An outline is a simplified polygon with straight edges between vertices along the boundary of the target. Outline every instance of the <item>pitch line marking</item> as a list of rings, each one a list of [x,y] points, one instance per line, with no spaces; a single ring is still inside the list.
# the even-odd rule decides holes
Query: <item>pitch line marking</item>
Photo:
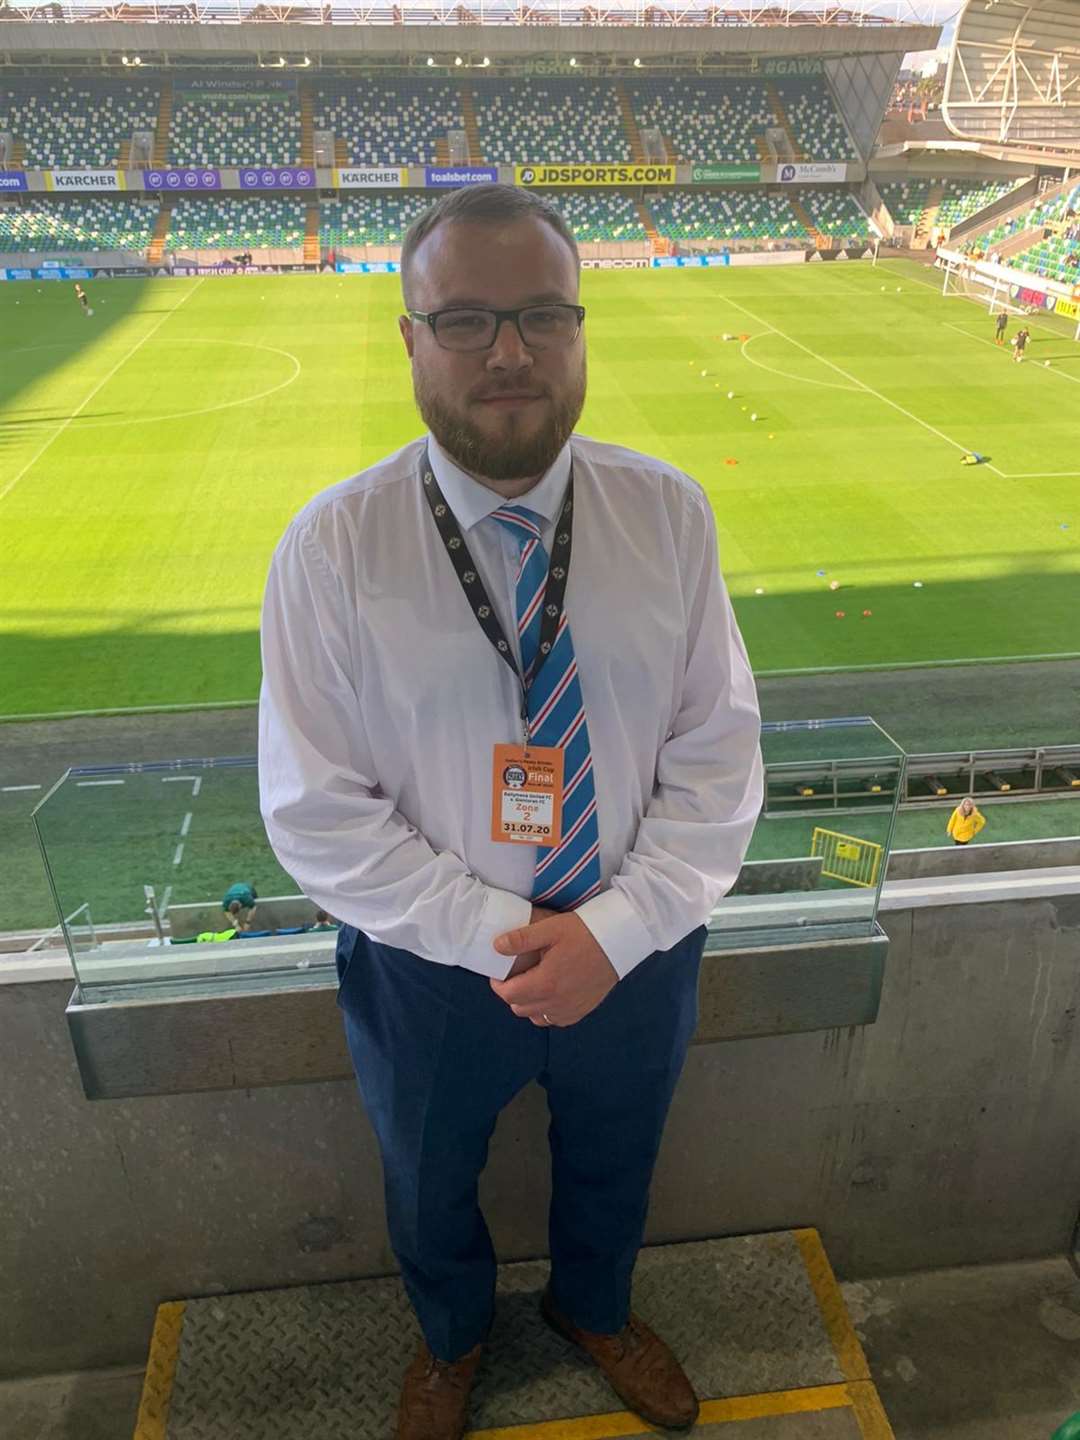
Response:
[[[178,845],[173,858],[173,862],[174,867],[180,864],[182,859],[184,847],[184,843],[182,840]]]
[[[900,660],[852,665],[778,669],[755,671],[755,678],[771,678],[910,669],[964,667],[977,665],[1033,663],[1047,661],[1080,661],[1080,652],[1048,652],[1039,654],[957,658],[937,660]]]
[[[41,789],[42,785],[32,784],[21,784],[19,785],[9,785],[0,787],[0,792],[7,793],[34,791]]]
[[[125,783],[123,779],[109,779],[105,780],[88,780],[76,782],[78,788],[100,786],[122,785]]]
[[[996,349],[1008,351],[1011,347],[997,346],[995,342],[987,339],[983,336],[973,335],[958,326],[946,321],[945,325],[965,337]],[[1079,377],[1045,366],[1040,367],[1036,366],[1036,370],[1050,368],[1052,374],[1073,383],[1080,383]]]
[[[797,669],[754,670],[755,677],[768,678],[795,675],[856,673],[869,670],[913,669],[992,664],[1014,664],[1066,660],[1080,661],[1080,651],[948,658],[943,660],[931,659],[905,659],[871,664],[822,666]],[[221,702],[197,702],[168,705],[117,707],[104,710],[17,713],[0,715],[0,724],[14,724],[59,719],[88,718],[181,712],[194,714],[219,712],[230,709],[258,710],[258,695],[248,700],[236,700]],[[201,780],[200,776],[194,783],[193,796],[198,796]],[[744,596],[737,596],[740,601],[749,599]]]
[[[179,302],[165,313],[147,332],[96,384],[73,413],[67,417],[16,475],[0,492],[0,501],[4,500],[47,450],[104,386],[119,370],[191,296],[204,282],[207,277],[201,277],[193,288],[187,291]]]
[[[760,368],[783,378],[787,378],[797,382],[807,383],[854,393],[858,393],[855,386],[822,381],[804,377],[796,376],[778,369],[752,357],[747,352],[747,347],[756,339],[762,338],[768,334],[782,334],[777,329],[771,328],[747,339],[741,343],[740,350],[742,357],[750,363]],[[781,338],[789,338],[781,335]]]
[[[717,298],[739,310],[760,325],[772,330],[806,353],[881,401],[937,436],[951,446],[966,454],[968,449],[963,446],[901,406],[833,363],[818,355],[809,348],[786,334],[777,327],[771,325],[727,295],[719,295]],[[987,468],[1002,478],[1006,478],[998,468],[987,462]]]
[[[1029,472],[1020,474],[1012,473],[1007,474],[1003,477],[1009,479],[1044,478],[1075,478],[1080,472]],[[987,339],[983,336],[973,335],[951,322],[943,321],[944,325],[965,337],[974,340],[997,350],[1006,350],[1005,346],[999,346],[993,341]],[[1080,383],[1080,377],[1069,375],[1062,372],[1052,370],[1053,373],[1074,383]]]
[[[192,819],[192,812],[188,811],[185,815],[181,828],[180,833],[181,838],[186,838],[189,831]]]
[[[914,283],[918,283],[931,290],[941,299],[961,299],[973,304],[982,309],[982,303],[970,296],[958,294],[944,296],[937,286],[913,276],[907,276]],[[1076,341],[1056,330],[1052,330],[1047,326],[1036,321],[1026,315],[1022,318],[1033,328],[1037,328],[1059,340],[1065,343],[1077,343]]]
[[[295,382],[302,372],[302,364],[292,352],[261,343],[221,338],[199,337],[161,338],[157,343],[194,344],[199,343],[236,345],[259,349],[286,357],[295,367],[293,373],[283,381],[253,395],[235,400],[201,408],[153,416],[126,417],[116,420],[88,421],[79,426],[80,431],[90,428],[106,428],[147,423],[159,423],[184,418],[192,418],[264,400]],[[47,345],[24,347],[11,353],[18,354],[54,348],[64,348],[66,341]]]

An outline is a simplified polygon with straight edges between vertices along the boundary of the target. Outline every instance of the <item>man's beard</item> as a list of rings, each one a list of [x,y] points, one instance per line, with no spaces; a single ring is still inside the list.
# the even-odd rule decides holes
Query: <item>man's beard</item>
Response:
[[[549,419],[539,428],[516,434],[514,425],[505,437],[496,440],[462,414],[450,409],[427,382],[422,369],[414,369],[414,396],[422,418],[442,448],[466,472],[497,481],[513,481],[541,475],[550,467],[571,435],[583,409],[586,389],[586,367],[583,355],[581,369],[572,387],[563,398],[552,402]],[[508,393],[519,387],[505,386]]]

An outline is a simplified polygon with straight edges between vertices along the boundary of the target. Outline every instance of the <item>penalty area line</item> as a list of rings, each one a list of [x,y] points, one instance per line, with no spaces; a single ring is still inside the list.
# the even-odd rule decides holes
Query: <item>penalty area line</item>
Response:
[[[933,426],[853,375],[774,326],[726,295],[718,295],[718,299],[742,312],[759,324],[774,332],[824,365],[832,369],[866,393],[881,401],[962,453],[968,454],[968,448],[955,441]],[[989,470],[1004,478],[1000,470],[988,462],[984,462]]]
[[[31,458],[0,492],[0,502],[7,497],[47,450],[79,415],[110,379],[120,370],[172,315],[176,313],[205,281],[205,275],[181,299],[178,303],[166,312],[94,386],[79,405],[44,442]]]

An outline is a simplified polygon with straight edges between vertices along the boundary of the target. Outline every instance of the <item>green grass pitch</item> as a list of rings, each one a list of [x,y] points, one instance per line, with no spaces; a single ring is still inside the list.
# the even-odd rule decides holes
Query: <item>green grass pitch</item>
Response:
[[[645,450],[678,464],[705,485],[718,519],[722,563],[756,672],[1074,653],[1078,651],[1080,345],[1038,316],[1025,365],[990,343],[994,324],[976,304],[939,295],[939,273],[903,262],[700,270],[584,274],[591,385],[581,432]],[[289,517],[316,491],[368,464],[421,431],[395,321],[400,307],[397,277],[263,277],[89,283],[94,316],[82,315],[69,284],[0,285],[0,534],[0,716],[253,699],[258,691],[258,614],[268,558]],[[990,458],[974,469],[959,462],[969,448]]]

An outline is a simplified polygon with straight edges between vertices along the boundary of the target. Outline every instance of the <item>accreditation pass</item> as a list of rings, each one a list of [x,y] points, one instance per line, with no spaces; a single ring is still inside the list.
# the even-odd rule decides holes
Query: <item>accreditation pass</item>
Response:
[[[492,837],[493,841],[553,847],[560,843],[562,827],[562,802],[564,778],[564,749],[557,747],[507,745],[494,746]]]

